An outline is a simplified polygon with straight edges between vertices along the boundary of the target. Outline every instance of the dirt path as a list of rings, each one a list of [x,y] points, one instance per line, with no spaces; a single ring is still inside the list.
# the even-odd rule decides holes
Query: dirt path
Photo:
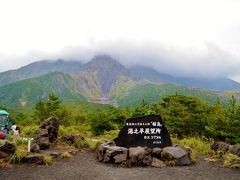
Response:
[[[135,168],[124,168],[118,167],[108,164],[99,163],[96,159],[94,152],[85,151],[79,153],[71,158],[62,160],[55,163],[51,166],[41,166],[25,164],[21,165],[17,165],[13,168],[5,170],[0,170],[0,180],[14,180],[16,179],[23,180],[27,179],[32,180],[46,180],[50,179],[75,180],[131,180],[166,180],[170,179],[185,180],[191,179],[198,180],[212,179],[217,180],[240,180],[240,170],[224,168],[217,164],[211,164],[203,160],[199,160],[195,165],[183,167],[165,167],[160,169],[158,168],[143,168],[139,167]]]

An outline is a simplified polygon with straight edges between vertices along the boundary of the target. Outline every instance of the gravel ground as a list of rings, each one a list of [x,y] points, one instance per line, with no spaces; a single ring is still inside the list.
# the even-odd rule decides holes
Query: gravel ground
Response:
[[[123,168],[108,164],[104,164],[97,161],[95,153],[86,150],[77,154],[69,159],[64,159],[56,162],[51,166],[33,165],[27,164],[17,165],[10,169],[0,169],[0,180],[42,180],[54,179],[65,180],[124,180],[170,180],[174,179],[179,180],[206,180],[210,179],[219,180],[240,180],[240,170],[236,169],[230,169],[221,167],[221,165],[215,163],[213,164],[200,159],[198,161],[195,165],[190,166],[178,167],[150,168],[151,167],[145,168],[140,167],[128,168]]]

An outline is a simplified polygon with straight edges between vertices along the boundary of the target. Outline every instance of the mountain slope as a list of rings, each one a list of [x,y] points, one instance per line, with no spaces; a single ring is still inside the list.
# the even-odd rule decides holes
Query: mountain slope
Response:
[[[90,72],[91,72],[95,74],[98,80],[100,87],[101,87],[102,97],[108,97],[110,91],[113,84],[117,81],[120,76],[130,76],[130,71],[118,62],[109,56],[105,55],[100,55],[93,58],[93,59],[82,67],[81,71]]]
[[[80,99],[84,100],[85,99],[75,88],[75,83],[73,78],[69,75],[63,73],[55,72],[53,73],[52,73],[34,78],[29,79],[20,81],[0,87],[0,104],[9,106],[10,105],[14,107],[28,107],[33,105],[38,101],[41,99],[45,99],[47,98],[49,93],[54,92],[62,98],[60,99]]]
[[[133,76],[139,79],[143,79],[147,80],[151,82],[160,83],[169,83],[173,84],[186,86],[191,87],[199,88],[216,91],[233,90],[240,90],[240,83],[237,82],[231,79],[224,77],[208,77],[210,78],[202,77],[177,77],[166,74],[161,73],[153,69],[153,68],[141,66],[135,66],[130,69],[131,71],[132,76]]]
[[[115,100],[120,106],[135,106],[142,102],[143,100],[147,102],[148,103],[156,102],[160,102],[162,97],[176,94],[176,93],[185,95],[189,95],[197,97],[210,103],[210,104],[214,104],[219,98],[224,105],[228,104],[228,100],[230,99],[231,95],[229,94],[205,90],[201,89],[182,86],[175,85],[171,84],[163,84],[143,83],[141,84],[137,83],[131,86],[128,85],[130,84],[125,83],[118,87],[116,87],[115,91],[113,91],[111,98]],[[120,97],[119,95],[119,91],[122,92]],[[125,91],[120,91],[123,89],[128,89]],[[118,93],[113,93],[116,92]]]
[[[61,60],[53,61],[43,60],[45,61],[40,61],[32,63],[26,66],[20,68],[16,70],[12,70],[0,73],[0,86],[21,80],[27,79],[35,77],[46,74],[52,72],[65,72],[70,73],[79,72],[81,68],[82,65],[81,62],[73,61],[65,61]]]
[[[14,71],[9,71],[1,74],[0,80],[3,84],[13,81],[17,81],[10,84],[0,86],[0,105],[10,105],[16,107],[27,107],[34,105],[40,98],[47,98],[48,93],[53,92],[57,93],[64,100],[78,99],[87,100],[93,102],[116,104],[126,106],[130,106],[138,104],[143,100],[148,102],[159,101],[164,96],[177,93],[196,96],[213,104],[219,98],[226,104],[228,99],[232,94],[236,95],[240,99],[239,91],[230,91],[224,92],[218,90],[232,89],[240,89],[240,84],[227,78],[210,79],[198,78],[179,78],[161,73],[149,67],[138,66],[130,68],[125,67],[109,56],[105,55],[95,56],[89,63],[83,64],[76,62],[65,62],[61,60],[55,61],[44,61],[33,63]],[[215,91],[205,90],[192,87],[202,87],[206,89],[217,90]],[[63,71],[57,72],[47,73],[50,71]],[[16,80],[27,78],[27,79],[18,81]],[[72,72],[70,73],[62,73],[64,72]],[[45,74],[40,76],[38,74]]]

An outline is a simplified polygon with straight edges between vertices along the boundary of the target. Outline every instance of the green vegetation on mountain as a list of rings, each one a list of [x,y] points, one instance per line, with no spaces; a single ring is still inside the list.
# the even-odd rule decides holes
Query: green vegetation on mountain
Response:
[[[84,100],[85,99],[75,88],[74,79],[69,75],[62,73],[58,72],[54,72],[49,74],[30,79],[20,81],[0,87],[0,104],[4,106],[12,107],[16,108],[17,107],[29,107],[33,106],[36,102],[42,99],[47,99],[49,93],[53,92],[59,95],[63,100],[66,99],[80,99]]]
[[[129,107],[138,105],[140,103],[144,100],[148,103],[154,102],[160,100],[163,96],[178,94],[189,95],[197,97],[210,103],[211,104],[215,103],[219,98],[225,106],[228,102],[228,100],[230,97],[226,95],[222,97],[221,93],[217,92],[200,89],[181,86],[179,86],[171,84],[158,84],[148,83],[144,83],[142,84],[135,84],[134,86],[130,86],[127,84],[122,84],[122,86],[117,87],[116,91],[115,89],[116,94],[112,93],[112,98],[115,98],[118,103],[118,105],[123,106],[129,106]],[[121,89],[128,89],[120,96],[119,97],[118,92],[122,92]]]

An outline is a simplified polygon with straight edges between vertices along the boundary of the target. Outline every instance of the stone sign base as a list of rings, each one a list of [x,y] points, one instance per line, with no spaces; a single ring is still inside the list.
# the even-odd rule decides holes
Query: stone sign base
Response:
[[[108,141],[110,142],[104,142],[99,145],[97,149],[97,157],[100,162],[109,163],[120,164],[120,165],[125,167],[138,166],[144,166],[163,167],[167,165],[177,165],[179,166],[188,165],[192,164],[192,160],[190,155],[191,151],[191,150],[186,148],[182,148],[178,146],[173,147],[175,146],[160,148],[135,147],[126,148],[124,147],[115,146],[117,145],[112,141]]]

